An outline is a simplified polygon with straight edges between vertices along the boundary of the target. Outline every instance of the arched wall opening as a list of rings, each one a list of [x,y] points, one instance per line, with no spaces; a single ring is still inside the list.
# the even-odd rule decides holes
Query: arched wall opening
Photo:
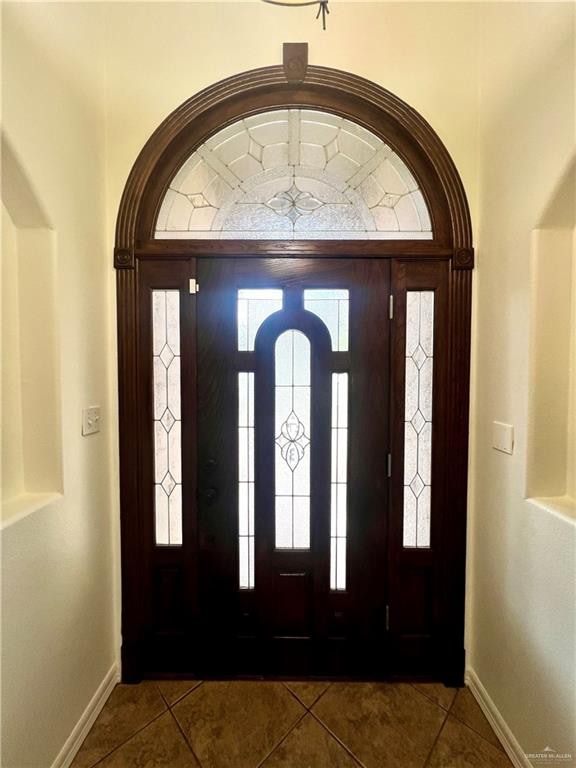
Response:
[[[3,479],[2,526],[10,524],[50,502],[62,494],[62,457],[60,413],[59,353],[57,328],[55,242],[50,223],[6,137],[2,135],[2,209],[3,227],[2,321],[4,358],[2,389],[2,473]]]
[[[527,496],[553,509],[576,516],[576,349],[576,196],[576,161],[573,160],[548,205],[537,228],[533,232],[531,271],[531,375],[527,480]]]

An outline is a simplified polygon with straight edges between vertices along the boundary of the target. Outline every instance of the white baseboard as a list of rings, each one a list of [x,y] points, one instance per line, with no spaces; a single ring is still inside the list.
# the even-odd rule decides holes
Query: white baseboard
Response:
[[[109,697],[120,678],[118,662],[115,662],[106,674],[80,718],[50,768],[68,768]]]
[[[466,683],[500,741],[515,768],[532,768],[532,765],[496,706],[473,669],[468,667],[465,676]]]

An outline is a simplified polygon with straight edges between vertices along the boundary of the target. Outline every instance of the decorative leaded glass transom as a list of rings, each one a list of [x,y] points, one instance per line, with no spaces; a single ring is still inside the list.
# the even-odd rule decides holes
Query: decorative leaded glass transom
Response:
[[[418,183],[402,159],[377,136],[349,120],[329,113],[304,109],[286,109],[262,113],[236,122],[211,137],[190,156],[173,179],[161,205],[154,236],[158,239],[432,239],[431,219]]]

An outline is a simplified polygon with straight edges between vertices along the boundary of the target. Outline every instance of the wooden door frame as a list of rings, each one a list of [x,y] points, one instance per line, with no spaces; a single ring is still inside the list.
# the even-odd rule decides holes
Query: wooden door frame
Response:
[[[440,635],[442,639],[442,679],[447,683],[462,684],[464,668],[464,599],[468,455],[471,286],[474,261],[470,216],[463,185],[450,155],[433,129],[414,109],[385,89],[356,75],[325,67],[308,66],[304,78],[294,83],[282,66],[269,66],[236,75],[207,88],[178,107],[151,136],[135,162],[124,189],[117,220],[114,254],[117,282],[122,593],[122,674],[125,681],[137,681],[142,675],[140,648],[143,628],[142,577],[139,561],[142,526],[138,501],[139,394],[137,345],[139,334],[138,264],[148,259],[186,259],[193,265],[196,256],[354,257],[394,258],[398,263],[427,259],[448,262],[447,311],[447,385],[441,417],[445,431],[443,497],[449,499],[442,522],[442,593],[440,603]],[[186,158],[212,134],[237,120],[266,111],[281,108],[307,108],[328,111],[356,122],[380,137],[403,159],[417,180],[431,215],[433,240],[335,241],[153,240],[158,210],[171,180]]]

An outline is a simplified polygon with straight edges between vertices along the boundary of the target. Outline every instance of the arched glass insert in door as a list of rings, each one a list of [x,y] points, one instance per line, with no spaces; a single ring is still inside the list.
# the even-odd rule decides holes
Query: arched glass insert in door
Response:
[[[162,202],[155,229],[155,239],[358,239],[365,240],[410,239],[431,240],[433,236],[430,214],[418,182],[404,161],[378,136],[350,120],[330,113],[307,109],[284,109],[265,112],[236,122],[218,132],[204,143],[186,160],[172,180]]]
[[[278,550],[306,550],[310,548],[311,512],[311,486],[310,463],[311,458],[312,348],[309,338],[299,330],[289,329],[280,334],[274,345],[274,446],[274,512],[275,546]],[[255,589],[255,456],[254,433],[257,421],[255,410],[255,375],[253,371],[238,371],[238,525],[239,589]],[[333,372],[331,390],[332,404],[330,450],[331,459],[330,482],[330,590],[346,590],[347,512],[348,474],[348,372]],[[237,296],[237,352],[252,352],[257,331],[270,315],[283,308],[283,290],[271,288],[238,289]],[[349,291],[345,289],[305,289],[302,296],[304,309],[316,315],[325,326],[330,336],[332,351],[343,352],[349,350]]]

